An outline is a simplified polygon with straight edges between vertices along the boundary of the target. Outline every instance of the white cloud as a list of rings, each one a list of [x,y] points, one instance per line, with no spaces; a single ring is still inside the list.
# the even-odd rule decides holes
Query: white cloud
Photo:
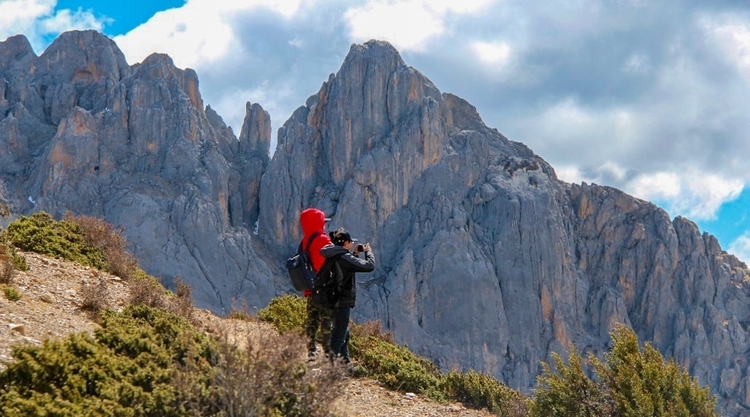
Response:
[[[153,52],[168,53],[177,66],[184,68],[188,67],[193,68],[209,64],[228,53],[234,42],[234,35],[229,25],[222,19],[220,14],[207,9],[207,5],[201,1],[189,1],[185,6],[156,13],[150,20],[124,35],[113,38],[127,58],[130,64],[140,62]]]
[[[511,53],[511,46],[506,42],[487,42],[477,41],[472,44],[472,47],[479,57],[484,63],[502,67],[508,63]]]
[[[80,11],[72,12],[68,9],[64,9],[59,11],[52,16],[41,21],[40,24],[46,33],[56,34],[71,30],[79,30],[92,29],[100,31],[104,25],[102,21],[89,12]]]
[[[707,31],[711,38],[729,61],[734,64],[740,73],[744,75],[746,83],[750,86],[750,21],[744,21],[734,16],[715,18],[705,17],[701,22],[703,29]]]
[[[625,64],[624,69],[625,72],[630,73],[640,74],[648,72],[650,68],[649,61],[648,57],[643,54],[634,54],[630,56]]]
[[[421,50],[425,47],[428,40],[446,32],[445,18],[450,13],[460,14],[475,13],[492,1],[488,0],[465,0],[460,2],[444,0],[370,0],[364,6],[351,8],[346,11],[345,16],[350,28],[350,36],[354,42],[363,42],[374,38],[388,41],[401,51],[414,50]]]
[[[293,16],[300,8],[303,0],[252,0],[217,2],[210,0],[189,0],[181,7],[158,12],[149,20],[126,34],[115,37],[115,41],[126,56],[130,64],[140,62],[153,52],[168,53],[178,67],[198,69],[209,66],[227,56],[238,51],[238,35],[231,21],[239,12],[257,9],[265,9],[287,18]]]
[[[568,166],[556,171],[560,179],[573,183],[585,182],[612,185],[638,198],[659,203],[672,216],[682,215],[693,220],[714,220],[721,205],[739,197],[744,187],[743,180],[724,177],[716,174],[688,169],[673,172],[665,171],[638,174],[629,172],[614,162],[609,161],[593,170],[584,171],[575,166]]]
[[[17,34],[25,35],[36,52],[40,54],[47,45],[47,38],[55,37],[64,31],[90,29],[99,30],[103,29],[103,22],[89,11],[78,10],[74,12],[68,9],[54,11],[57,0],[1,0],[0,5],[0,41]]]
[[[744,262],[750,265],[750,232],[746,232],[731,243],[727,249],[728,252],[734,254],[738,258]]]

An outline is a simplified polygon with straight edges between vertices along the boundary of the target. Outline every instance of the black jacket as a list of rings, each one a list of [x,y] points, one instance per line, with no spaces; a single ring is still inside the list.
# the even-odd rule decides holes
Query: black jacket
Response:
[[[342,292],[341,297],[335,307],[348,307],[352,308],[355,306],[356,294],[356,281],[355,272],[370,272],[374,270],[375,266],[374,254],[371,251],[365,252],[365,259],[357,258],[343,247],[335,245],[327,245],[320,250],[320,254],[326,259],[331,258],[337,255],[341,255],[336,261],[341,269],[343,274],[340,278],[341,282],[337,282],[337,286]]]

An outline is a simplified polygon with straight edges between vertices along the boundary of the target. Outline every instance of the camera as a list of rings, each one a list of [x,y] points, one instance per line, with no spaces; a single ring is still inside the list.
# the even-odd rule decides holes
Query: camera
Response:
[[[361,252],[365,251],[364,250],[364,246],[362,244],[358,244],[356,247],[356,251]]]

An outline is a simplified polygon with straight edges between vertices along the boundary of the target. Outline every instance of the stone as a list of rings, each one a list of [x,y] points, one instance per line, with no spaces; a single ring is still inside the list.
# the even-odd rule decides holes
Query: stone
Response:
[[[48,293],[45,293],[40,296],[40,300],[44,301],[44,302],[52,304],[52,303],[56,303],[56,298],[52,295]]]
[[[25,326],[22,324],[8,324],[7,327],[13,332],[15,332],[21,335],[25,335]]]

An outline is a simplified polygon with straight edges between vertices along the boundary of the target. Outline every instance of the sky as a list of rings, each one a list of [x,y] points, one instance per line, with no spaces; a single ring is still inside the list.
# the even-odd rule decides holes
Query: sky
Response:
[[[633,0],[573,0],[550,2],[543,0],[139,0],[124,1],[64,0],[0,0],[0,41],[19,32],[27,36],[38,55],[64,30],[97,29],[115,40],[132,66],[154,52],[168,53],[179,67],[196,69],[203,99],[239,134],[247,101],[261,104],[272,115],[274,149],[277,129],[339,68],[351,45],[373,39],[387,40],[399,50],[405,62],[425,74],[441,91],[456,94],[474,105],[486,123],[514,141],[523,142],[554,167],[560,179],[573,183],[587,182],[616,187],[665,209],[673,217],[682,215],[718,238],[724,249],[750,262],[750,2],[746,0],[661,1]]]

